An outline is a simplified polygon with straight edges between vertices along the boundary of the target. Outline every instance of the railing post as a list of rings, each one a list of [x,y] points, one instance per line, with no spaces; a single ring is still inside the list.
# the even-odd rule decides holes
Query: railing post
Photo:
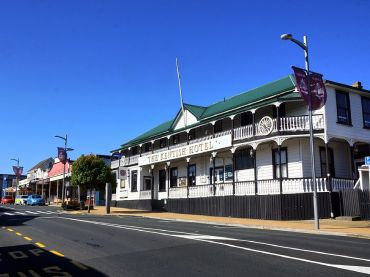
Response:
[[[233,173],[232,178],[232,195],[235,196],[235,149],[232,149],[232,171],[233,169],[232,175]]]
[[[258,189],[257,174],[257,164],[256,159],[257,161],[256,156],[256,149],[252,148],[253,159],[254,167],[254,179],[255,191],[255,195],[259,194],[258,193]]]
[[[326,142],[325,145],[325,150],[326,168],[326,173],[328,185],[329,193],[330,215],[332,219],[333,217],[334,219],[333,206],[332,189],[332,183],[330,171],[329,159],[328,142]]]
[[[213,178],[212,176],[213,182],[212,181],[213,185],[213,194],[215,197],[216,193],[216,180],[215,175],[216,177],[215,166],[215,162],[216,154],[214,151],[212,154],[213,160],[212,158],[213,164]]]
[[[187,159],[187,183],[186,181],[187,185],[187,198],[189,198],[189,159]]]
[[[255,120],[255,112],[252,112],[252,135],[253,137],[256,136]]]
[[[276,105],[276,121],[277,131],[279,135],[280,133],[280,104],[278,105]]]
[[[152,180],[151,189],[151,200],[155,199],[154,198],[154,165],[151,165],[151,176]]]
[[[279,186],[280,194],[282,194],[282,174],[281,159],[281,145],[278,145],[279,162]]]

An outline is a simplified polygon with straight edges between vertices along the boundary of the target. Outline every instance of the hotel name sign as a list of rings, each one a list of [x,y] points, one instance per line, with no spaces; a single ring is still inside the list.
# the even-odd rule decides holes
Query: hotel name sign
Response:
[[[142,157],[139,157],[138,162],[139,166],[147,165],[161,162],[170,161],[170,160],[184,158],[199,154],[208,152],[232,146],[231,134],[224,136],[202,141],[181,147],[175,149],[171,149],[158,153],[156,153]]]

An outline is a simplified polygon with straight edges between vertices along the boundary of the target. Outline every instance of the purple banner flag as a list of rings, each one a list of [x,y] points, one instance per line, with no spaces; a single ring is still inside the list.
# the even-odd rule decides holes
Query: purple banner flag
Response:
[[[325,86],[322,77],[322,75],[317,73],[310,73],[310,85],[312,98],[311,100],[311,104],[312,110],[316,110],[319,109],[325,105],[327,99],[327,95]]]
[[[13,166],[13,171],[15,175],[19,177],[21,174],[22,176],[23,171],[23,167],[21,167]]]
[[[296,86],[299,92],[305,103],[309,106],[311,110],[315,110],[319,109],[325,105],[327,97],[325,86],[321,74],[310,72],[310,90],[309,92],[307,81],[307,75],[306,70],[296,67],[292,67],[296,80]]]
[[[58,158],[60,161],[61,162],[64,164],[66,163],[67,157],[67,153],[64,148],[60,147],[57,147],[58,151]]]

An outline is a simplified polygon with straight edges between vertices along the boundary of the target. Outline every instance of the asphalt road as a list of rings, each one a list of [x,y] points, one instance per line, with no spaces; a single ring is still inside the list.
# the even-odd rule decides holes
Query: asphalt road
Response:
[[[321,276],[353,276],[370,274],[370,240],[333,236],[302,234],[289,232],[261,230],[238,227],[154,219],[132,216],[111,216],[69,215],[54,207],[0,206],[0,276],[145,276]]]

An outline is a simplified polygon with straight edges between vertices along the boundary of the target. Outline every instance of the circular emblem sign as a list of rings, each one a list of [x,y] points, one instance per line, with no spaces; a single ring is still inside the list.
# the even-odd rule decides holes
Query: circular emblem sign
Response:
[[[273,121],[271,117],[267,116],[265,116],[259,121],[258,126],[258,130],[260,135],[267,135],[271,133],[273,129]]]

